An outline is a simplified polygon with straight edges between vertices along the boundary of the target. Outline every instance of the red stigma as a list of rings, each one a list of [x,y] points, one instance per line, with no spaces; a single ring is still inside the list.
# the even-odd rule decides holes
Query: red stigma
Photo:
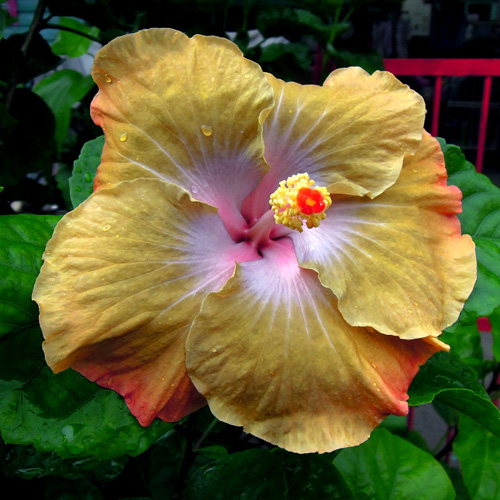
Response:
[[[326,205],[324,198],[320,191],[316,190],[313,188],[301,188],[297,194],[297,204],[301,212],[306,215],[309,215],[313,213],[320,213],[325,209]]]

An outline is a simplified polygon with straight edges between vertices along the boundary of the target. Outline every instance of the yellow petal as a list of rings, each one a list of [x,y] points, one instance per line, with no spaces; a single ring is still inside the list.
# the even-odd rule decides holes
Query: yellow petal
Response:
[[[219,289],[234,272],[234,260],[246,260],[247,244],[235,244],[228,235],[214,208],[199,202],[193,202],[183,189],[156,179],[139,179],[121,183],[112,188],[100,190],[60,221],[44,255],[45,262],[35,286],[33,297],[40,305],[40,322],[45,339],[44,347],[47,363],[56,372],[73,367],[100,384],[115,390],[124,396],[133,414],[146,426],[158,414],[176,420],[203,402],[186,377],[184,346],[185,337],[203,299],[208,293]]]
[[[265,157],[271,168],[256,192],[251,195],[251,202],[245,203],[245,211],[254,215],[256,203],[261,211],[267,209],[265,204],[280,182],[292,175],[306,172],[319,185],[327,187],[330,193],[375,197],[395,182],[399,175],[405,154],[414,152],[420,143],[425,112],[424,102],[420,96],[401,83],[391,73],[377,72],[370,76],[360,68],[350,68],[334,71],[327,80],[324,87],[286,83],[267,74],[274,89],[276,104],[264,122]]]
[[[116,39],[99,51],[94,64],[93,76],[100,89],[92,104],[92,118],[105,130],[106,144],[96,179],[97,188],[140,177],[156,177],[179,185],[191,192],[194,198],[208,203],[222,210],[222,216],[234,217],[242,201],[252,191],[268,168],[263,158],[260,117],[261,113],[273,104],[272,88],[258,65],[244,58],[237,46],[227,40],[215,37],[195,36],[191,38],[172,29],[150,29]]]
[[[332,197],[332,205],[325,220],[318,229],[305,232],[298,238],[292,235],[300,265],[318,271],[321,282],[332,290],[339,299],[339,308],[346,321],[353,326],[370,326],[381,332],[407,339],[439,335],[443,329],[455,322],[474,285],[476,274],[475,246],[468,234],[460,237],[460,224],[454,213],[461,211],[461,192],[455,187],[447,187],[443,156],[437,141],[425,133],[421,146],[414,156],[407,156],[401,175],[397,182],[374,200],[344,196]]]
[[[189,333],[186,346],[186,361],[189,375],[197,388],[207,399],[211,410],[217,418],[234,425],[243,426],[244,430],[286,449],[297,453],[324,452],[361,443],[368,438],[371,431],[384,417],[391,413],[402,415],[407,413],[407,387],[421,364],[445,345],[418,340],[408,341],[349,326],[339,313],[335,296],[319,283],[315,272],[298,267],[290,240],[284,239],[265,248],[262,260],[243,263],[221,291],[207,297]]]

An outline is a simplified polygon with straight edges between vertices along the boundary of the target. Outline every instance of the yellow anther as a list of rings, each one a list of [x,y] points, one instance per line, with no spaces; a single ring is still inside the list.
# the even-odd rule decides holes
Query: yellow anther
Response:
[[[331,198],[326,188],[317,186],[313,187],[315,182],[309,178],[307,173],[293,175],[285,181],[281,181],[279,188],[270,196],[270,204],[274,212],[274,216],[276,223],[284,225],[292,229],[302,232],[304,221],[308,228],[318,227],[320,223],[326,216],[325,211],[331,206]]]

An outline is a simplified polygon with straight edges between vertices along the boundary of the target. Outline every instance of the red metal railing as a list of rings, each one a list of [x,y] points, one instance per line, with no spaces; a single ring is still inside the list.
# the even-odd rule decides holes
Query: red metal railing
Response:
[[[398,76],[436,76],[434,91],[434,102],[431,126],[431,134],[437,137],[439,128],[439,115],[443,77],[472,76],[484,77],[484,82],[477,147],[476,162],[476,168],[480,173],[482,170],[487,128],[488,113],[491,93],[492,76],[500,76],[500,59],[384,59],[384,65],[386,70]],[[480,331],[491,331],[491,326],[487,318],[479,318],[478,325]]]
[[[398,76],[436,76],[434,91],[434,103],[432,117],[431,134],[437,137],[439,128],[439,115],[443,77],[472,76],[484,77],[484,82],[477,147],[476,162],[477,171],[482,172],[487,126],[488,114],[491,92],[492,77],[500,75],[500,59],[384,59],[385,69]]]

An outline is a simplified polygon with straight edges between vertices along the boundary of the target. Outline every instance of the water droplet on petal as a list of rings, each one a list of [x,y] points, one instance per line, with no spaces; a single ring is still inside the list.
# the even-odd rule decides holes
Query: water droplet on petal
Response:
[[[214,353],[217,353],[217,349],[215,348],[214,347],[211,351]]]
[[[190,188],[190,191],[194,194],[198,193],[198,187],[196,185],[192,185]]]
[[[110,75],[106,74],[105,73],[104,78],[107,83],[111,83],[112,81],[112,79]]]
[[[86,182],[91,182],[92,180],[91,174],[88,172],[86,172],[84,177]]]
[[[126,132],[125,132],[121,134],[119,139],[120,139],[121,142],[126,142],[128,137]]]
[[[249,74],[245,74],[244,77],[245,79],[249,79],[250,77],[250,75]]]
[[[292,114],[293,112],[292,108],[291,110],[290,108],[288,111],[289,114]]]
[[[110,230],[111,228],[111,226],[110,225],[107,225],[103,226],[102,230],[106,232]]]
[[[202,125],[201,124],[200,129],[202,133],[205,137],[209,137],[212,136],[213,132],[213,127],[209,125]]]
[[[211,80],[211,82],[214,82],[215,81],[215,77],[212,77]]]
[[[119,239],[120,237],[120,235],[118,234],[114,236],[116,237],[114,238]]]

